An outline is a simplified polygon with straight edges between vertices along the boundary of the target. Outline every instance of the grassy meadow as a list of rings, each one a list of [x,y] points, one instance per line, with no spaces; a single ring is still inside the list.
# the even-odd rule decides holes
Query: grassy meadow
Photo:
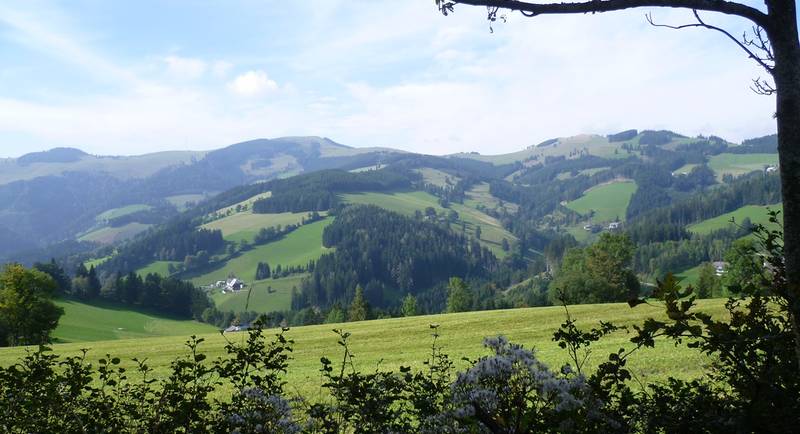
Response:
[[[450,211],[442,207],[436,197],[426,192],[418,191],[410,191],[406,192],[380,193],[373,192],[345,194],[341,196],[344,201],[350,203],[375,205],[385,209],[409,216],[413,216],[416,210],[423,211],[428,207],[434,208],[439,215],[446,215]],[[481,226],[481,243],[488,248],[496,255],[501,258],[506,254],[501,247],[502,239],[505,238],[510,242],[516,241],[516,237],[502,227],[502,225],[498,220],[479,211],[470,205],[466,200],[465,204],[451,203],[449,209],[456,211],[459,215],[459,222],[453,224],[452,229],[457,231],[462,220],[465,224],[466,232],[471,235],[477,226]],[[487,199],[474,195],[472,205]]]
[[[582,197],[566,204],[567,207],[583,215],[588,215],[591,211],[595,211],[593,221],[600,222],[612,221],[616,219],[625,220],[626,211],[631,197],[637,189],[636,183],[632,181],[622,181],[620,182],[613,182],[600,185],[587,190]]]
[[[718,155],[711,157],[708,165],[715,173],[718,180],[721,180],[723,175],[728,174],[736,176],[755,171],[763,170],[765,166],[778,164],[778,154],[739,154],[723,153]]]
[[[133,311],[128,307],[105,302],[87,304],[72,300],[57,300],[56,304],[63,308],[65,312],[53,334],[54,339],[59,342],[80,342],[103,341],[152,337],[159,336],[184,336],[197,333],[210,333],[214,331],[214,327],[200,322],[169,318],[159,314],[152,314]]]
[[[132,222],[119,227],[112,227],[108,226],[97,228],[78,237],[78,241],[83,241],[96,242],[102,244],[110,244],[128,239],[148,229],[152,225],[136,222]]]
[[[254,280],[257,266],[259,262],[267,262],[273,270],[277,265],[306,265],[310,260],[314,260],[329,250],[322,245],[322,233],[325,227],[333,222],[331,217],[326,219],[302,226],[279,240],[263,245],[257,246],[231,259],[222,267],[194,276],[187,276],[190,281],[196,285],[206,285],[221,280],[225,280],[231,272],[248,283]]]
[[[299,288],[302,280],[308,274],[299,274],[277,279],[267,279],[250,283],[248,288],[239,292],[224,294],[219,290],[213,291],[210,295],[219,310],[226,311],[240,312],[245,311],[267,312],[287,310],[291,309],[291,291],[293,287]]]
[[[165,277],[172,275],[169,271],[169,265],[171,264],[177,267],[177,266],[182,264],[182,262],[176,261],[155,261],[147,266],[137,270],[137,274],[143,277],[149,274],[158,274]]]
[[[221,231],[225,240],[237,242],[245,241],[252,242],[254,238],[258,233],[260,229],[278,225],[285,226],[291,224],[299,224],[308,213],[296,213],[256,214],[248,211],[238,213],[213,221],[202,226],[203,228]]]
[[[769,224],[768,210],[782,211],[782,204],[775,204],[766,206],[752,205],[747,205],[736,210],[686,227],[690,232],[702,235],[707,235],[714,231],[726,228],[732,226],[731,219],[735,220],[736,224],[741,224],[745,218],[749,218],[752,223],[765,225]]]
[[[287,379],[289,389],[311,398],[320,394],[320,356],[339,361],[341,354],[336,335],[330,330],[337,328],[351,333],[351,348],[355,354],[355,365],[363,371],[373,370],[377,364],[386,369],[397,369],[402,365],[424,370],[423,363],[428,357],[432,340],[430,324],[439,324],[439,343],[460,369],[466,366],[461,357],[473,358],[487,353],[480,344],[485,336],[505,335],[512,341],[535,349],[544,361],[555,368],[567,362],[566,353],[552,341],[552,334],[565,319],[563,307],[546,307],[410,317],[340,324],[328,324],[293,328],[286,333],[295,343]],[[146,358],[158,377],[167,376],[169,363],[175,358],[186,354],[184,343],[190,331],[186,330],[183,336],[169,336],[96,342],[83,342],[53,345],[54,352],[63,355],[77,355],[82,348],[89,348],[89,360],[96,360],[108,354],[122,358],[124,367],[133,367],[132,357]],[[663,342],[653,350],[643,350],[630,361],[629,366],[641,382],[662,380],[668,375],[686,378],[701,375],[701,367],[710,361],[694,349]],[[658,305],[642,305],[632,309],[625,304],[570,306],[570,314],[585,328],[596,325],[599,320],[610,320],[619,325],[634,325],[649,317],[663,317],[662,310]],[[191,331],[206,339],[200,348],[212,359],[222,356],[226,340],[241,342],[247,337],[245,333],[221,335],[213,332]],[[629,348],[630,334],[620,332],[601,341],[594,349],[588,364],[594,366],[620,347]],[[0,352],[0,365],[9,366],[25,354],[28,348],[2,348]],[[704,311],[722,316],[724,299],[702,300],[699,305]],[[100,325],[104,320],[83,316],[81,320]]]

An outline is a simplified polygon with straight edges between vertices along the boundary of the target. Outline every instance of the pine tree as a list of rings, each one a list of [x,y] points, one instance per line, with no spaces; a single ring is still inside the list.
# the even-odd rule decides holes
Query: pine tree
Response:
[[[472,295],[469,287],[461,278],[453,277],[449,281],[448,289],[447,310],[448,313],[463,312],[470,310],[472,305]]]
[[[403,300],[401,310],[402,316],[407,317],[414,316],[418,315],[418,311],[417,300],[413,295],[409,293]]]
[[[369,306],[364,296],[364,291],[361,285],[356,285],[355,294],[352,302],[349,308],[348,315],[348,321],[362,321],[368,319]]]
[[[712,264],[707,262],[701,266],[696,287],[696,291],[698,298],[712,298],[716,292],[718,295],[720,291],[720,280],[716,273],[716,269]]]

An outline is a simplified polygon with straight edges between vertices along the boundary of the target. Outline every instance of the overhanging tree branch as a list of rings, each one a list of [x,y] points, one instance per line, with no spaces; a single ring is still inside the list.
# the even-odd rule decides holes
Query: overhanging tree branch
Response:
[[[767,15],[759,10],[743,4],[721,0],[596,0],[585,2],[545,3],[541,4],[512,0],[436,0],[442,12],[452,11],[453,4],[461,4],[513,10],[522,12],[527,16],[532,16],[544,14],[567,14],[590,13],[601,13],[641,7],[659,7],[682,8],[715,12],[743,17],[764,28],[769,28],[770,22]]]
[[[647,21],[652,25],[656,27],[663,27],[673,29],[683,29],[687,28],[698,27],[717,31],[725,35],[747,53],[750,58],[754,60],[771,74],[774,67],[766,62],[771,57],[770,53],[766,48],[762,48],[750,40],[744,39],[744,42],[740,41],[729,32],[716,26],[710,25],[703,21],[696,10],[692,10],[697,22],[695,23],[680,25],[668,25],[655,23],[651,14],[645,14]],[[767,52],[767,58],[760,57],[748,47],[751,46],[757,46],[761,49]]]

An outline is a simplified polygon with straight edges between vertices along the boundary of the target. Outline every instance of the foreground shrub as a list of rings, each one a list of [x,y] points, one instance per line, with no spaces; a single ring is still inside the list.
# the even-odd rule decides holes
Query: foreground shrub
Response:
[[[798,363],[796,319],[789,314],[789,293],[784,282],[780,232],[756,228],[764,249],[756,256],[764,275],[759,279],[750,279],[740,289],[741,296],[727,301],[728,318],[717,319],[693,309],[695,298],[692,287],[684,289],[671,275],[661,281],[653,295],[663,301],[669,321],[648,320],[632,328],[631,345],[609,355],[590,375],[584,367],[593,343],[622,328],[603,322],[589,331],[579,329],[567,310],[567,318],[552,338],[568,353],[570,363],[555,371],[537,359],[535,352],[500,337],[484,339],[490,354],[472,361],[459,373],[437,344],[438,330],[434,324],[431,352],[423,370],[415,372],[405,366],[394,372],[377,366],[371,373],[356,369],[348,342],[350,334],[336,329],[342,351],[341,361],[321,360],[321,372],[328,395],[315,403],[285,394],[283,376],[288,371],[293,342],[284,337],[285,328],[269,341],[258,321],[243,344],[228,343],[226,357],[210,362],[199,348],[204,340],[193,337],[187,342],[187,354],[171,363],[169,376],[156,380],[145,360],[136,360],[137,368],[128,373],[117,358],[107,356],[95,366],[86,361],[86,354],[61,359],[43,345],[9,368],[0,368],[0,431],[14,433],[221,433],[392,433],[415,432],[435,433],[628,432],[795,432],[800,424],[800,378],[797,374]],[[632,386],[627,362],[643,348],[667,344],[664,340],[696,348],[713,360],[703,378],[687,381],[671,378],[664,383]],[[632,305],[649,301],[631,300]]]

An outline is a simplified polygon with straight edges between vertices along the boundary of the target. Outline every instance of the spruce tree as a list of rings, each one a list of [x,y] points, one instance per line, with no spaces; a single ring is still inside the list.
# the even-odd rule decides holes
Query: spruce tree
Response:
[[[356,286],[355,294],[348,311],[348,321],[362,321],[368,319],[369,306],[364,296],[364,291],[360,284]]]

